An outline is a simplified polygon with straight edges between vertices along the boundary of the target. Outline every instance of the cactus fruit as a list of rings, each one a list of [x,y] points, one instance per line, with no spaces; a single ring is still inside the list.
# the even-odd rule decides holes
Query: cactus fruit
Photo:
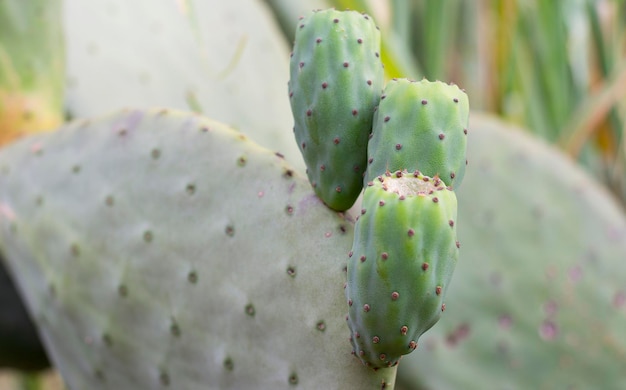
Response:
[[[349,254],[346,294],[349,307],[348,323],[351,330],[351,341],[356,355],[367,365],[373,367],[394,366],[402,355],[412,352],[417,346],[418,338],[438,321],[445,307],[444,298],[458,258],[458,242],[456,238],[457,201],[454,192],[448,189],[441,180],[429,178],[420,174],[397,171],[380,177],[369,183],[364,192],[361,215],[356,223],[353,247]]]
[[[0,150],[0,246],[54,363],[71,389],[381,389],[393,389],[396,369],[369,370],[351,357],[346,332],[343,287],[347,260],[341,255],[350,249],[353,231],[351,223],[322,204],[312,191],[308,181],[279,156],[256,145],[244,135],[207,118],[165,110],[131,110],[100,119],[75,121],[52,133],[30,136]]]
[[[557,150],[529,135],[528,131],[488,116],[472,113],[472,137],[468,139],[468,155],[473,163],[463,187],[457,192],[460,224],[458,234],[462,244],[462,260],[458,265],[455,278],[446,297],[446,319],[424,335],[418,352],[406,357],[399,366],[398,381],[408,389],[619,389],[626,383],[626,221],[623,209],[601,184],[587,175],[582,169]]]
[[[381,94],[383,79],[383,68],[379,57],[380,47],[380,33],[370,16],[352,11],[323,10],[313,12],[299,21],[290,66],[289,96],[294,120],[294,131],[296,140],[307,166],[307,174],[316,194],[331,208],[340,211],[350,208],[363,189],[363,177],[366,167],[368,137],[371,131],[374,111]]]
[[[88,5],[82,0],[63,0],[67,46],[68,84],[66,106],[72,118],[89,118],[126,107],[142,108],[163,107],[199,112],[237,129],[254,132],[246,135],[270,149],[281,153],[294,168],[304,171],[304,163],[290,131],[292,120],[288,100],[282,87],[287,82],[289,45],[275,25],[273,17],[263,2],[255,0],[194,0],[190,1],[116,0],[98,1]]]
[[[0,145],[4,145],[28,133],[52,130],[61,125],[64,119],[63,103],[65,76],[65,56],[63,38],[61,0],[2,0],[0,4]]]
[[[432,177],[437,176],[454,189],[458,188],[464,176],[466,163],[466,145],[469,111],[468,96],[455,85],[451,85],[440,82],[431,82],[426,80],[414,81],[403,79],[394,79],[387,84],[375,115],[372,135],[368,145],[368,165],[365,182],[372,181],[376,177],[388,171],[405,170],[411,171],[418,170],[424,175]]]

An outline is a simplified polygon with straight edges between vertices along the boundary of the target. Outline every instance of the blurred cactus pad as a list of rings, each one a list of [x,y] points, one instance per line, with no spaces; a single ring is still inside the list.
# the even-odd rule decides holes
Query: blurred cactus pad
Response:
[[[0,146],[30,132],[52,130],[58,127],[63,121],[63,106],[65,75],[65,56],[61,4],[61,0],[36,0],[32,1],[10,0],[1,0],[0,5]]]
[[[62,375],[66,389],[397,389],[401,390],[460,389],[621,389],[626,381],[626,249],[624,122],[626,8],[623,1],[546,2],[395,1],[177,0],[110,0],[98,2],[0,0],[0,127],[0,136],[15,142],[0,147],[0,261],[21,296],[54,368]],[[372,370],[353,357],[344,284],[361,198],[348,212],[334,212],[318,198],[308,179],[293,131],[288,93],[289,51],[300,14],[332,6],[371,14],[380,30],[384,78],[443,80],[465,89],[473,107],[496,113],[499,117],[470,111],[467,129],[467,166],[461,187],[455,189],[459,209],[454,225],[460,246],[457,265],[445,297],[446,308],[437,324],[420,337],[415,349],[394,367]],[[21,318],[0,339],[37,347],[21,304],[7,294],[0,301],[8,319]],[[40,365],[41,351],[22,358],[0,344],[0,358]],[[30,133],[46,128],[58,130],[21,137],[24,120]],[[63,104],[71,120],[61,125]],[[593,48],[568,52],[564,48]]]

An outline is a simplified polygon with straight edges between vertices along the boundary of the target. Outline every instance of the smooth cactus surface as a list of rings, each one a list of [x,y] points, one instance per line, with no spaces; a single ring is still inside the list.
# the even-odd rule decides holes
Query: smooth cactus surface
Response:
[[[164,107],[198,112],[242,131],[271,150],[280,152],[295,168],[304,171],[304,164],[291,134],[292,119],[284,88],[289,77],[288,58],[290,47],[273,21],[273,16],[264,3],[257,0],[186,0],[182,1],[124,0],[107,0],[87,4],[82,0],[63,0],[67,47],[67,109],[73,118],[88,118],[127,107],[143,108]]]
[[[361,214],[356,224],[353,247],[349,253],[348,274],[346,293],[349,309],[348,323],[355,355],[365,364],[372,367],[394,366],[402,356],[416,349],[419,337],[438,321],[445,307],[444,298],[458,258],[458,242],[456,238],[457,201],[454,192],[446,188],[441,180],[427,177],[420,174],[397,171],[380,177],[369,183],[364,193]]]
[[[446,298],[446,318],[424,335],[419,350],[400,361],[398,377],[403,389],[483,389],[487,388],[528,389],[619,389],[626,383],[626,222],[623,210],[604,188],[558,151],[527,135],[523,130],[496,119],[472,113],[472,135],[468,140],[468,155],[472,164],[463,187],[458,191],[461,250],[462,255]]]
[[[63,104],[65,73],[65,54],[63,36],[61,0],[34,0],[30,1],[12,0],[1,0],[0,5],[0,146],[28,133],[51,130],[61,125],[63,121]]]
[[[353,225],[319,202],[308,182],[279,156],[254,144],[242,134],[213,121],[198,116],[162,110],[130,110],[96,120],[74,122],[56,132],[27,138],[0,150],[0,245],[56,367],[72,389],[370,389],[393,388],[395,369],[369,370],[352,357],[345,322],[344,282],[347,252],[352,242]]]
[[[342,211],[351,207],[363,189],[363,177],[366,167],[368,137],[371,131],[374,110],[381,94],[383,79],[383,68],[380,59],[380,33],[370,16],[353,11],[322,10],[312,12],[300,20],[296,29],[295,41],[290,63],[289,95],[294,121],[295,137],[306,164],[308,177],[317,195],[331,208]]]
[[[463,179],[466,163],[466,148],[468,128],[469,106],[468,96],[458,87],[438,81],[432,82],[427,80],[415,81],[404,79],[394,79],[387,83],[374,118],[374,125],[371,139],[368,145],[368,166],[365,182],[370,181],[387,171],[406,170],[411,172],[417,170],[430,177],[438,177],[448,185],[456,189]]]

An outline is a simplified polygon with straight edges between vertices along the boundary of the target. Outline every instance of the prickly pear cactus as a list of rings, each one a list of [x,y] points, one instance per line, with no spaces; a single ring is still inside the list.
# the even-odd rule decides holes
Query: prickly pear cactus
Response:
[[[439,81],[431,82],[427,80],[415,81],[404,79],[394,79],[387,84],[374,118],[374,126],[371,139],[368,145],[368,164],[366,182],[388,171],[404,170],[412,171],[417,170],[430,177],[438,176],[447,185],[457,189],[463,179],[466,163],[466,143],[468,128],[469,104],[467,95],[455,85],[450,85]]]
[[[380,33],[370,16],[353,11],[338,11],[330,9],[312,12],[298,22],[290,65],[289,97],[295,125],[294,129],[296,140],[307,166],[307,173],[317,195],[331,208],[342,211],[350,208],[363,189],[363,177],[366,167],[368,137],[371,131],[373,115],[381,93],[383,81],[383,68],[380,59]]]
[[[353,247],[349,253],[348,274],[346,293],[349,309],[348,323],[351,330],[351,340],[355,354],[367,365],[373,367],[383,367],[396,365],[400,357],[415,350],[420,336],[437,322],[445,308],[444,297],[458,258],[458,243],[456,236],[457,201],[454,192],[446,188],[442,180],[429,178],[420,174],[398,171],[380,177],[369,183],[364,193],[361,214],[356,224]]]
[[[63,88],[65,80],[65,55],[63,39],[61,0],[34,0],[30,1],[12,0],[1,0],[0,5],[0,146],[28,133],[50,130],[60,126],[63,121]]]
[[[405,389],[619,389],[626,383],[626,221],[624,211],[603,187],[557,151],[531,138],[520,130],[493,118],[472,114],[468,153],[472,165],[465,183],[458,193],[460,223],[458,233],[462,244],[462,257],[446,300],[448,308],[445,319],[423,336],[419,350],[402,360],[399,369],[399,380]]]
[[[351,223],[325,207],[311,190],[309,183],[275,154],[257,146],[243,135],[202,117],[167,111],[130,111],[91,121],[74,122],[54,133],[26,138],[0,151],[0,244],[54,362],[72,389],[320,389],[370,389],[393,388],[395,368],[372,371],[350,356],[343,289],[346,262],[341,255],[349,250],[353,232]]]

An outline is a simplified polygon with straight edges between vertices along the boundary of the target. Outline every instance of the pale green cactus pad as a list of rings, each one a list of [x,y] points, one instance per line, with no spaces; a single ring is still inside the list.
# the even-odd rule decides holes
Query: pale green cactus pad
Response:
[[[418,349],[400,362],[399,381],[408,389],[618,389],[626,383],[626,224],[624,212],[604,189],[559,152],[523,134],[520,130],[493,119],[473,114],[470,121],[472,132],[468,142],[469,165],[464,183],[458,193],[460,258],[446,301],[446,314],[439,324],[424,335]]]
[[[74,122],[54,133],[27,138],[0,151],[0,244],[54,362],[71,389],[368,389],[393,388],[395,369],[370,370],[351,356],[344,292],[346,257],[352,243],[353,225],[323,205],[313,193],[306,178],[292,170],[280,156],[257,146],[242,134],[199,116],[166,111],[128,111],[97,120]]]

